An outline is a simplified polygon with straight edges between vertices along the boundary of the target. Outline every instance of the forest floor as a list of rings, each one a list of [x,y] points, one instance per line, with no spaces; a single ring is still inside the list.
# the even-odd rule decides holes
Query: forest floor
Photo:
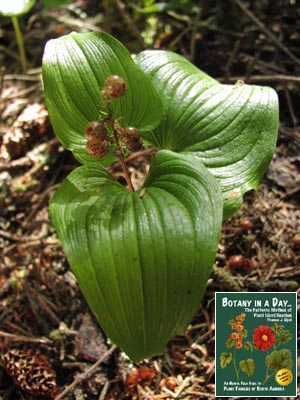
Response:
[[[9,19],[0,18],[1,81],[0,167],[0,400],[61,399],[79,400],[148,399],[214,399],[215,353],[214,291],[236,291],[299,292],[300,272],[300,5],[288,0],[251,2],[250,13],[242,7],[244,3],[233,0],[225,7],[221,1],[193,2],[200,5],[195,11],[171,9],[155,16],[142,16],[120,7],[121,1],[103,2],[106,6],[102,9],[98,2],[78,1],[60,8],[46,9],[38,2],[29,15],[21,19],[29,65],[28,73],[21,73],[13,29]],[[231,83],[241,78],[245,82],[272,86],[278,92],[280,104],[280,123],[277,147],[270,167],[257,191],[248,192],[241,210],[224,224],[214,271],[209,279],[205,296],[194,319],[184,334],[173,339],[162,355],[135,365],[106,339],[90,312],[69,267],[48,214],[49,201],[67,174],[78,165],[70,153],[65,151],[55,137],[46,110],[41,77],[41,60],[46,40],[74,31],[84,32],[96,29],[109,31],[118,38],[134,53],[143,46],[179,51],[207,73],[222,82]],[[133,181],[142,182],[149,162],[142,151],[129,165]],[[114,165],[110,171],[118,178],[121,172]]]

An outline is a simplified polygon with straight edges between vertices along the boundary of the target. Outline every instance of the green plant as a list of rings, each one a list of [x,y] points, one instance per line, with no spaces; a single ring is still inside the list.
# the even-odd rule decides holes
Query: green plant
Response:
[[[27,62],[24,48],[24,44],[23,39],[18,20],[18,17],[25,14],[30,11],[30,9],[35,5],[35,0],[16,0],[10,1],[4,0],[0,0],[0,15],[11,18],[14,29],[17,42],[19,50],[19,54],[22,67],[24,73],[28,72],[27,71]]]
[[[144,8],[133,6],[140,12],[146,14],[163,12],[171,10],[176,10],[178,9],[182,11],[187,13],[191,13],[196,7],[193,1],[189,0],[171,0],[167,2],[166,2],[144,1]]]
[[[54,7],[58,7],[62,5],[68,4],[72,2],[72,0],[42,0],[43,7],[48,8]]]
[[[47,42],[43,62],[43,76],[47,106],[56,135],[66,149],[70,150],[83,165],[72,172],[53,197],[50,206],[50,214],[67,257],[87,301],[107,335],[135,361],[161,353],[170,338],[183,332],[190,321],[203,294],[215,257],[223,218],[228,218],[241,206],[243,193],[256,187],[270,162],[275,146],[278,124],[278,107],[276,94],[272,89],[245,85],[239,81],[236,85],[222,85],[198,69],[181,56],[167,51],[144,51],[134,59],[122,45],[108,34],[102,33],[72,34]],[[129,190],[114,180],[104,167],[119,159],[126,177],[126,155],[132,151],[132,139],[139,149],[141,142],[159,149],[152,159],[149,172],[141,188],[133,188],[127,178]],[[115,79],[121,85],[115,94]]]

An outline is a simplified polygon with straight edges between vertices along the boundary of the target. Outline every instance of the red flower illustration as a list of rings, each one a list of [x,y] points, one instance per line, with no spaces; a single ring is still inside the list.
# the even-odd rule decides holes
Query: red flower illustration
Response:
[[[242,331],[244,328],[244,326],[240,324],[236,324],[235,330],[236,329],[238,331]]]
[[[270,328],[268,325],[260,325],[259,327],[254,329],[253,336],[253,342],[256,348],[265,351],[269,350],[272,345],[274,344],[275,340],[275,334]]]

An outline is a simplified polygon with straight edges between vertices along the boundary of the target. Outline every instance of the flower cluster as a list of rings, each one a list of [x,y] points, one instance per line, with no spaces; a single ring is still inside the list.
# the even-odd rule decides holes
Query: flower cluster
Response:
[[[119,157],[122,152],[122,147],[124,147],[131,152],[139,151],[143,146],[138,129],[130,126],[124,128],[119,125],[117,121],[113,118],[110,106],[112,100],[120,98],[124,96],[127,88],[126,83],[123,78],[116,75],[113,75],[108,77],[104,83],[101,93],[106,111],[106,115],[98,121],[92,121],[88,123],[85,129],[85,137],[87,141],[86,148],[87,154],[93,157],[104,157],[109,151],[110,145],[115,146],[115,156]]]
[[[243,323],[246,316],[246,314],[245,313],[241,313],[232,320],[230,322],[231,328],[235,331],[231,333],[229,337],[229,340],[233,342],[235,348],[237,349],[241,349],[243,345],[243,337],[247,336]]]
[[[268,325],[261,325],[253,330],[253,343],[256,348],[265,351],[269,350],[271,347],[275,342],[275,334]]]

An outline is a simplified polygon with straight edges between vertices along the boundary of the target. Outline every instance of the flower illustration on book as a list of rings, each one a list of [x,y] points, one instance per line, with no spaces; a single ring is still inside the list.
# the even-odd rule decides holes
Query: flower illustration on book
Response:
[[[281,325],[275,322],[273,326],[267,325],[260,325],[253,329],[252,337],[252,341],[246,340],[248,336],[248,331],[245,327],[244,322],[246,315],[244,312],[229,321],[232,331],[226,341],[226,347],[229,351],[220,353],[220,364],[221,368],[225,368],[232,363],[237,381],[240,379],[240,373],[244,373],[249,377],[254,375],[255,371],[255,355],[262,351],[266,353],[265,361],[266,371],[263,385],[273,376],[276,383],[283,386],[289,384],[292,380],[292,375],[291,371],[293,363],[291,351],[288,349],[280,347],[292,339],[291,332]],[[252,354],[252,358],[244,358],[245,351],[239,353],[239,350],[245,350]],[[289,379],[281,379],[282,371],[289,371],[285,375],[289,375]]]
[[[253,343],[256,348],[265,351],[269,350],[274,343],[275,341],[275,334],[268,325],[260,325],[259,327],[254,329],[253,334]]]
[[[246,313],[241,313],[234,318],[229,321],[232,331],[229,336],[226,342],[226,349],[232,349],[232,351],[226,352],[221,353],[220,358],[220,362],[221,368],[224,368],[232,362],[233,363],[236,379],[239,380],[240,373],[241,371],[245,373],[249,376],[253,376],[255,368],[255,363],[252,358],[240,359],[238,352],[239,350],[244,349],[250,352],[253,352],[253,346],[251,342],[246,340],[248,332],[244,325],[244,321],[246,317]]]
[[[292,382],[292,375],[291,370],[293,363],[291,351],[288,349],[277,349],[282,345],[288,342],[292,339],[291,333],[282,325],[276,323],[271,327],[268,325],[261,325],[253,330],[253,344],[257,350],[268,351],[273,347],[273,350],[265,358],[266,372],[263,384],[266,384],[271,377],[275,375],[275,382],[283,387]],[[280,372],[288,370],[289,379],[279,379]]]

